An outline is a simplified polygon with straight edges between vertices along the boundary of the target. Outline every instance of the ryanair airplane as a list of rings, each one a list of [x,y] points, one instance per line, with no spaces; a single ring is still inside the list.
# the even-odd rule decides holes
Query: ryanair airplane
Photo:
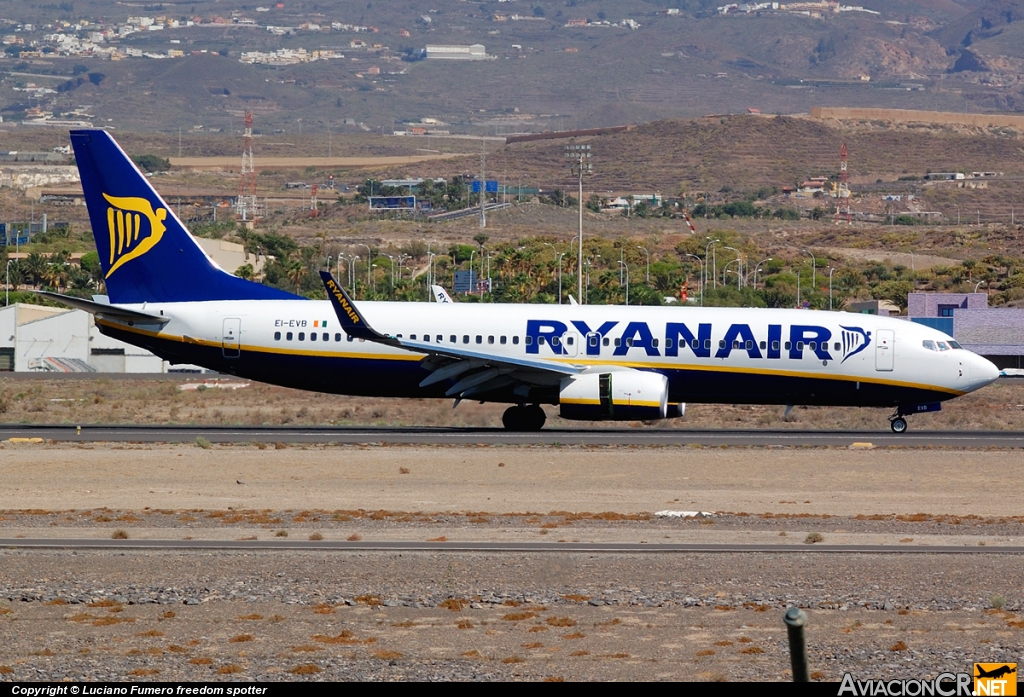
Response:
[[[562,418],[581,420],[655,420],[682,416],[686,402],[890,407],[892,431],[905,432],[907,415],[938,410],[942,401],[976,390],[998,378],[996,366],[936,330],[900,319],[832,312],[726,308],[457,304],[443,303],[355,302],[328,272],[322,274],[329,301],[312,301],[226,273],[211,260],[110,135],[101,130],[77,130],[70,134],[109,294],[90,301],[49,293],[43,294],[94,314],[102,333],[146,349],[172,363],[190,363],[264,382],[326,393],[387,397],[448,398],[510,404],[502,419],[509,430],[539,430],[545,422],[544,404],[557,405]]]

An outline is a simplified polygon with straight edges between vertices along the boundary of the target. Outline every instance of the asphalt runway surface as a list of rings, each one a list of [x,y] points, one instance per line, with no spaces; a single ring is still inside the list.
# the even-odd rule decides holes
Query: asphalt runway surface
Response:
[[[212,443],[292,443],[345,444],[382,443],[398,445],[466,445],[489,444],[524,445],[655,445],[676,446],[694,444],[713,446],[849,447],[855,444],[870,444],[877,447],[1024,448],[1024,431],[909,431],[899,435],[886,431],[766,430],[705,430],[627,429],[623,428],[566,430],[550,429],[529,433],[516,433],[497,428],[434,428],[258,426],[162,426],[116,425],[86,426],[0,424],[0,440],[32,438],[61,442],[178,443],[194,442],[201,437]]]
[[[562,543],[538,542],[438,542],[382,541],[369,542],[265,540],[261,541],[189,540],[124,540],[69,538],[58,539],[36,538],[0,539],[0,549],[99,549],[125,552],[139,550],[171,550],[194,551],[199,550],[349,552],[535,553],[540,552],[568,553],[639,554],[777,553],[800,554],[897,554],[1024,555],[1024,547],[1016,546],[995,547],[904,545],[897,546],[885,545],[728,544]]]

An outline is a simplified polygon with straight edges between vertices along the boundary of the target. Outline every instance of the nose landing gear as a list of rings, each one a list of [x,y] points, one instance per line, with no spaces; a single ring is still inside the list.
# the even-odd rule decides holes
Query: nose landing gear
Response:
[[[906,419],[899,415],[890,417],[890,427],[894,433],[899,434],[906,432],[908,425]]]
[[[908,425],[905,416],[912,414],[941,411],[941,403],[932,403],[912,405],[901,405],[897,407],[895,411],[889,418],[890,425],[893,432],[897,434],[902,434],[906,432]]]

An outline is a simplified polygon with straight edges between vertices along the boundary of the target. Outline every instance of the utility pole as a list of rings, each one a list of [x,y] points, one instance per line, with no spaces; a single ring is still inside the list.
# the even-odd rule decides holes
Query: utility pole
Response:
[[[565,146],[565,155],[570,161],[570,171],[578,176],[578,186],[579,225],[578,238],[577,293],[579,302],[583,303],[583,284],[582,269],[583,255],[582,251],[583,233],[583,216],[582,183],[584,173],[593,174],[591,159],[590,145],[569,144]]]
[[[486,151],[485,146],[482,146],[481,163],[480,194],[480,228],[482,229],[486,228],[486,211],[485,207],[486,199],[486,179],[485,175],[486,167]]]

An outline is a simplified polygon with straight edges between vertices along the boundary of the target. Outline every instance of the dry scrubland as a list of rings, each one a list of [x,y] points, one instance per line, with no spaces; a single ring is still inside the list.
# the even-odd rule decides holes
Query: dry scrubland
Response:
[[[252,382],[239,389],[180,390],[180,385],[203,383],[202,377],[151,379],[140,378],[52,379],[34,378],[0,378],[0,422],[15,423],[91,424],[340,425],[498,427],[505,405],[465,403],[452,410],[451,400],[366,398],[318,394]],[[690,428],[851,429],[886,430],[889,409],[810,407],[797,407],[783,420],[784,407],[691,404],[684,418],[652,423],[628,422],[619,425],[629,428]],[[921,429],[1019,430],[1024,424],[1024,380],[1003,379],[979,391],[945,403],[943,412],[915,417],[911,427]],[[562,421],[554,407],[548,407],[548,428],[589,428],[600,424]]]

